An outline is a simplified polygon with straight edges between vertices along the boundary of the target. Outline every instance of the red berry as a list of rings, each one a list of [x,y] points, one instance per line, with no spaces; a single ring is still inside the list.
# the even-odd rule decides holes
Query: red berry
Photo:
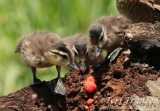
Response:
[[[87,105],[91,105],[92,104],[94,100],[91,98],[90,97],[87,101]]]
[[[89,78],[88,76],[86,81],[94,82],[95,84],[95,80],[93,76],[89,76]]]
[[[91,82],[87,81],[89,82],[86,81],[86,83],[84,85],[85,90],[89,93],[91,93],[95,91],[97,87],[95,83]]]

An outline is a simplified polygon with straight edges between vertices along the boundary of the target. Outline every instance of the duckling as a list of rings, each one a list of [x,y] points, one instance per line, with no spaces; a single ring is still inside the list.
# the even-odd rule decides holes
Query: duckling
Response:
[[[66,45],[57,34],[50,32],[35,32],[35,33],[24,35],[18,43],[16,48],[15,53],[19,53],[21,58],[25,65],[26,65],[31,68],[33,76],[33,84],[36,84],[40,82],[41,80],[36,77],[36,68],[41,68],[50,67],[54,65],[56,65],[56,68],[58,72],[58,81],[56,86],[54,90],[56,92],[54,93],[59,93],[63,95],[65,94],[65,88],[62,81],[60,77],[60,73],[61,67],[62,66],[72,69],[78,70],[78,68],[74,62],[73,63],[73,58],[71,53],[69,49],[67,49]]]
[[[95,57],[99,56],[101,50],[107,50],[107,54],[111,54],[108,57],[109,60],[112,61],[113,61],[118,54],[122,49],[123,45],[122,43],[124,38],[124,30],[128,28],[129,24],[131,24],[131,21],[125,17],[121,15],[112,15],[108,16],[103,16],[101,17],[91,24],[89,31],[89,36],[91,43],[93,46],[95,51],[94,54]]]
[[[87,67],[88,69],[89,65],[95,64],[103,61],[104,59],[103,55],[101,53],[100,56],[99,55],[98,59],[94,59],[93,52],[93,48],[91,44],[90,43],[89,37],[86,36],[88,35],[84,35],[79,33],[80,34],[76,34],[69,36],[68,36],[64,38],[63,37],[63,41],[67,44],[67,47],[71,50],[73,57],[75,61],[78,65],[80,69],[84,74],[86,70]]]

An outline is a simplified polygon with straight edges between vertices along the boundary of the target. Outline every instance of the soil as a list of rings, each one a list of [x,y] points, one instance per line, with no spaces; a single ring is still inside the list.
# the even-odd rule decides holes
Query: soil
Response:
[[[66,105],[67,111],[85,111],[85,107],[87,106],[86,102],[88,98],[93,98],[94,100],[93,104],[89,106],[89,110],[87,111],[109,111],[113,110],[114,111],[118,108],[126,110],[135,110],[128,101],[129,101],[129,97],[134,94],[135,94],[140,97],[144,97],[145,96],[150,95],[150,93],[145,85],[145,83],[149,80],[156,80],[160,75],[158,71],[154,70],[154,67],[150,66],[148,67],[144,67],[145,63],[133,62],[129,60],[125,62],[126,55],[121,54],[116,61],[117,62],[111,63],[103,62],[99,68],[95,70],[91,69],[88,70],[90,71],[86,74],[78,73],[70,73],[66,75],[66,80],[65,84],[67,88],[66,101]],[[90,75],[94,76],[96,81],[97,86],[97,90],[95,92],[91,94],[87,94],[83,86],[84,86],[84,82],[89,75],[90,77]]]
[[[134,47],[134,50],[123,50],[118,56],[115,61],[111,63],[108,61],[101,62],[99,67],[95,68],[89,68],[86,73],[82,73],[78,71],[67,73],[64,79],[64,83],[66,88],[66,96],[58,95],[53,95],[50,90],[46,86],[46,81],[38,85],[26,87],[16,92],[10,94],[6,96],[0,97],[0,111],[121,111],[119,110],[126,111],[136,111],[135,107],[133,107],[131,97],[134,93],[139,97],[152,96],[148,89],[146,85],[145,85],[148,80],[156,81],[160,76],[159,69],[157,63],[150,62],[147,58],[147,53],[142,53],[136,52]],[[84,82],[88,76],[93,76],[96,81],[97,89],[92,93],[87,93],[84,88]],[[90,97],[94,100],[91,105],[87,105],[87,101]],[[146,25],[148,27],[147,23],[141,23]],[[133,30],[135,28],[129,27]],[[156,50],[157,47],[152,50]],[[148,24],[153,26],[153,24]],[[140,35],[144,33],[139,33]],[[158,57],[155,58],[158,59]],[[156,56],[158,55],[153,55]]]

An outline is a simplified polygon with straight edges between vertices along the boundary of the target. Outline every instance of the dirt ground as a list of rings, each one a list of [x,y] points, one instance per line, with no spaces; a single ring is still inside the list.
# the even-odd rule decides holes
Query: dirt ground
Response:
[[[6,96],[0,97],[0,111],[132,111],[139,110],[134,107],[132,103],[133,102],[130,97],[135,94],[140,98],[153,95],[151,93],[145,83],[149,80],[156,81],[160,77],[159,68],[159,55],[154,54],[154,55],[150,54],[147,56],[149,50],[149,53],[156,52],[158,47],[157,43],[154,50],[153,46],[152,50],[144,49],[142,50],[148,50],[143,52],[139,51],[140,47],[145,45],[142,45],[135,47],[129,51],[129,50],[122,51],[119,55],[116,60],[111,63],[107,61],[102,62],[99,67],[95,69],[89,68],[84,74],[79,72],[71,72],[67,74],[64,79],[64,83],[66,87],[66,96],[57,95],[53,95],[50,90],[46,86],[46,81],[36,86],[29,86],[22,89],[16,92],[10,94]],[[87,93],[84,88],[84,82],[86,78],[91,75],[94,77],[96,81],[97,89],[92,93]],[[143,32],[143,30],[139,30],[140,27],[147,27],[151,26],[156,27],[152,24],[141,23],[143,25],[136,24],[137,29],[132,25],[129,32],[127,29],[126,34],[131,31],[138,30]],[[149,28],[148,33],[156,34],[157,35],[157,30],[160,30],[160,28],[155,29],[151,30]],[[87,105],[86,101],[90,98],[94,100],[91,105]],[[137,34],[144,35],[144,33],[131,33],[136,35],[133,36],[137,38]],[[131,41],[127,42],[127,46],[132,45]],[[151,57],[155,59],[155,57],[157,61],[152,61]],[[144,40],[140,39],[142,44]],[[159,42],[157,38],[155,43]],[[145,32],[145,33],[147,37],[147,33]],[[152,40],[152,45],[154,45]],[[148,42],[149,45],[151,42]],[[152,33],[155,31],[156,33]],[[146,30],[148,29],[143,29]]]
[[[88,98],[93,98],[94,100],[93,104],[89,106],[89,111],[105,111],[116,110],[115,108],[121,107],[125,109],[128,108],[132,109],[130,102],[127,102],[129,97],[134,94],[140,97],[146,96],[151,94],[150,93],[145,85],[148,80],[156,80],[160,75],[158,71],[154,70],[154,66],[143,67],[147,64],[137,62],[125,61],[127,55],[121,54],[115,62],[111,63],[105,62],[101,63],[100,67],[94,70],[90,68],[87,73],[83,74],[78,72],[73,72],[66,74],[65,84],[67,91],[66,96],[56,95],[54,96],[46,86],[45,83],[43,83],[37,86],[29,86],[22,89],[16,92],[9,94],[8,96],[0,97],[0,108],[4,109],[3,111],[32,111],[48,111],[52,110],[55,111],[85,111],[85,107],[87,106],[86,102]],[[93,75],[96,81],[97,89],[94,93],[89,94],[85,91],[84,86],[84,82],[88,76]]]
[[[142,67],[147,64],[136,62],[138,63],[132,63],[131,61],[123,62],[125,61],[125,57],[122,53],[115,63],[107,63],[103,62],[100,67],[96,70],[89,69],[89,73],[85,74],[76,73],[76,77],[74,72],[66,75],[66,83],[67,88],[66,101],[67,111],[85,111],[86,102],[88,98],[93,98],[94,100],[93,104],[89,107],[89,111],[109,111],[113,110],[114,111],[118,108],[126,110],[135,110],[132,106],[129,101],[129,97],[134,94],[135,94],[140,97],[144,97],[148,95],[149,97],[150,93],[145,85],[145,83],[149,80],[155,80],[160,76],[159,72],[155,70],[152,66],[146,67]],[[94,93],[90,94],[87,94],[83,86],[84,85],[83,81],[90,75],[94,76],[96,81],[97,89]]]

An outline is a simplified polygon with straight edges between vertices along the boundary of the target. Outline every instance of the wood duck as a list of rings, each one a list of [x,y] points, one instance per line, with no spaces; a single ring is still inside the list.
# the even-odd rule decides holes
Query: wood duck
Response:
[[[106,50],[108,54],[109,52],[110,54],[107,58],[111,60],[109,61],[113,61],[118,54],[122,48],[121,48],[124,37],[124,30],[128,28],[129,24],[131,23],[130,20],[125,17],[121,15],[112,15],[108,16],[103,16],[101,17],[91,24],[89,31],[89,36],[92,46],[93,44],[94,50],[94,56],[96,57],[100,55],[101,50]]]
[[[16,48],[15,53],[19,53],[21,58],[25,65],[26,65],[31,68],[33,76],[33,84],[36,84],[40,82],[40,78],[39,80],[36,76],[36,68],[40,68],[49,67],[55,65],[58,72],[58,79],[57,84],[55,88],[55,92],[59,93],[63,95],[65,94],[65,88],[61,79],[60,74],[61,66],[63,66],[75,70],[73,69],[78,70],[78,68],[74,62],[73,59],[72,55],[70,51],[66,46],[59,36],[57,34],[50,32],[35,32],[35,33],[24,35],[18,43]]]
[[[88,69],[89,65],[95,64],[103,61],[104,59],[103,55],[101,53],[100,56],[96,59],[94,59],[93,50],[93,48],[91,44],[90,43],[89,37],[86,36],[88,35],[84,35],[79,33],[80,34],[76,34],[69,36],[65,37],[63,40],[67,45],[67,47],[71,50],[73,57],[75,61],[78,65],[80,69],[84,74],[86,70],[87,67]]]
[[[119,12],[127,17],[134,22],[138,23],[139,22],[149,22],[154,23],[156,21],[160,21],[160,0],[116,0],[116,5]]]

